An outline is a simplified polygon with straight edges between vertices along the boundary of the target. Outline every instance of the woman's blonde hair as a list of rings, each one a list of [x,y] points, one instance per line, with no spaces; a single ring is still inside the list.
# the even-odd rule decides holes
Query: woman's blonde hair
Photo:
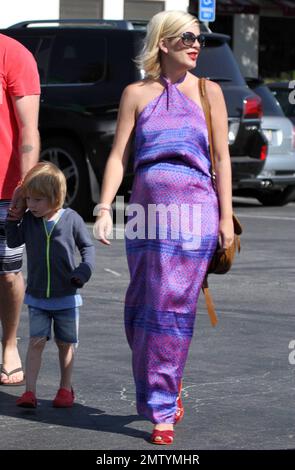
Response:
[[[32,168],[29,171],[26,175],[21,186],[24,197],[29,195],[33,197],[46,197],[49,199],[52,209],[58,209],[63,206],[67,190],[65,177],[61,170],[55,165],[49,162],[39,162]]]
[[[148,24],[146,36],[143,49],[140,55],[136,58],[136,62],[139,68],[145,72],[145,78],[158,79],[161,74],[160,50],[159,45],[161,39],[166,37],[177,36],[182,29],[187,26],[188,27],[194,24],[199,25],[198,19],[188,13],[180,11],[164,11],[153,16]]]

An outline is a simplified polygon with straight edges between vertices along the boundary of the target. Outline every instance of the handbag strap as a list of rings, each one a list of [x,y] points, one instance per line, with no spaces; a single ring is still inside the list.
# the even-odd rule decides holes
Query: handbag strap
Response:
[[[216,180],[215,165],[213,146],[212,126],[210,106],[206,92],[206,79],[202,77],[198,80],[200,98],[206,121],[208,134],[209,147],[211,163],[211,169],[210,169],[213,188],[217,192]],[[218,322],[212,297],[209,290],[207,273],[203,281],[202,290],[204,294],[205,298],[206,305],[211,324],[214,328]]]
[[[210,105],[206,91],[206,78],[199,78],[198,85],[199,83],[199,90],[200,98],[206,121],[208,134],[209,147],[211,163],[211,174],[212,186],[217,194],[216,175],[215,168],[214,149],[213,142],[212,125]],[[209,289],[208,280],[208,274],[207,272],[203,281],[202,288],[205,298],[206,305],[212,326],[216,326],[217,322],[218,322],[212,297]],[[237,250],[240,251],[240,243],[239,236],[242,232],[242,226],[237,218],[234,213],[233,215],[234,230],[236,235],[235,238],[235,249],[239,249]]]
[[[206,91],[206,79],[203,77],[199,79],[198,83],[199,85],[199,90],[200,98],[205,117],[207,126],[208,133],[209,147],[211,163],[211,177],[214,190],[217,191],[215,165],[213,140],[212,127],[211,115],[210,106],[208,98]]]
[[[202,285],[202,289],[205,299],[207,310],[210,320],[212,327],[214,327],[217,325],[218,321],[215,309],[215,307],[210,291],[208,283],[208,278],[206,274]]]

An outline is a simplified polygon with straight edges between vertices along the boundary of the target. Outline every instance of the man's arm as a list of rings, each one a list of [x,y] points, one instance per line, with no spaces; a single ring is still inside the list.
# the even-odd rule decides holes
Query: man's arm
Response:
[[[19,143],[20,169],[21,177],[23,179],[26,174],[39,160],[40,145],[40,139],[38,129],[38,120],[40,95],[29,95],[27,96],[12,96],[13,104],[16,117],[19,129]]]

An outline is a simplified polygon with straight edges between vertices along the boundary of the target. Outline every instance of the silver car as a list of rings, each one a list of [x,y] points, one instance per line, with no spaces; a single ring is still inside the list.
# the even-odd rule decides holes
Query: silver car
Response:
[[[279,103],[280,103],[282,109],[285,114],[292,122],[295,127],[295,106],[291,99],[291,92],[294,97],[294,81],[284,82],[278,82],[268,83],[267,85],[270,89]]]
[[[268,143],[268,147],[264,165],[261,171],[251,184],[252,194],[264,205],[283,205],[295,199],[295,136],[293,124],[284,114],[280,105],[273,95],[269,88],[259,79],[246,79],[249,87],[261,98],[263,114],[262,118],[261,127]]]

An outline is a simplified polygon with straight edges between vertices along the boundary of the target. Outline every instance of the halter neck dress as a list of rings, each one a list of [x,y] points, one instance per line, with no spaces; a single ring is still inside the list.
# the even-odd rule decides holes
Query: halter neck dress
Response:
[[[154,423],[174,423],[178,390],[182,377],[190,343],[192,337],[198,297],[207,268],[217,244],[219,219],[218,201],[210,179],[210,159],[207,128],[203,110],[197,104],[177,88],[184,78],[173,84],[163,76],[164,91],[149,103],[138,116],[135,132],[135,175],[130,203],[139,205],[144,216],[140,218],[130,216],[126,228],[126,248],[130,279],[125,301],[125,328],[128,342],[131,348],[133,372],[136,386],[137,412]],[[171,216],[163,230],[163,220],[158,216],[151,221],[149,209],[159,205],[179,209],[181,224],[174,223]],[[127,228],[131,222],[141,236],[134,237]],[[193,231],[193,214],[198,226]],[[194,214],[194,204],[197,208]]]

